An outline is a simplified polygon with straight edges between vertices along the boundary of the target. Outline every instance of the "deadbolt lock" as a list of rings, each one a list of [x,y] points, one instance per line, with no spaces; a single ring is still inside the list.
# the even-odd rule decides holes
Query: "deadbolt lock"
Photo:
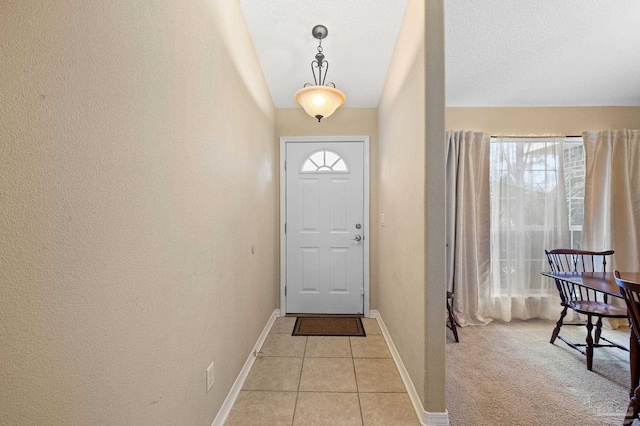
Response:
[[[355,226],[356,229],[361,229],[361,224],[359,223],[358,222]]]

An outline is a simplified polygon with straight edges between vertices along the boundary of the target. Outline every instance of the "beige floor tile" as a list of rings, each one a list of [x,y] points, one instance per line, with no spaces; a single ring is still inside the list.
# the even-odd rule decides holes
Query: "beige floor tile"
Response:
[[[296,317],[277,317],[269,332],[275,334],[287,334],[292,335],[294,324],[295,326]]]
[[[300,391],[320,391],[343,392],[356,392],[357,390],[353,366],[353,362],[351,358],[305,358],[300,381]]]
[[[290,336],[286,334],[269,334],[261,348],[261,352],[260,356],[278,356],[303,357],[304,355],[307,337],[303,336]]]
[[[362,426],[359,401],[357,393],[302,392],[298,395],[294,417],[294,426],[318,426],[322,425],[331,426]]]
[[[367,336],[374,334],[382,334],[381,330],[376,319],[372,318],[362,318],[362,322]]]
[[[243,390],[283,391],[297,391],[299,382],[303,359],[292,357],[257,357],[243,386]]]
[[[386,426],[390,425],[399,426],[419,426],[419,422],[407,393],[361,393],[359,394],[364,426]]]
[[[291,425],[295,409],[297,392],[241,391],[225,423],[225,426],[238,426]]]
[[[358,392],[407,392],[393,360],[389,359],[363,358],[353,358],[356,373]]]
[[[350,337],[352,352],[354,358],[391,358],[391,354],[384,338],[382,335],[369,335],[366,337]]]
[[[305,353],[305,357],[351,357],[351,349],[349,337],[328,336],[309,336],[307,339],[307,343]]]

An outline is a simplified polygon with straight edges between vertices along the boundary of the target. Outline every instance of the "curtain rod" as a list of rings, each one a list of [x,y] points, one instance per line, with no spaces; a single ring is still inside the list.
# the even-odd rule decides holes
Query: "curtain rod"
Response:
[[[492,135],[489,137],[494,138],[544,138],[553,137],[574,138],[580,138],[583,136],[581,135]]]

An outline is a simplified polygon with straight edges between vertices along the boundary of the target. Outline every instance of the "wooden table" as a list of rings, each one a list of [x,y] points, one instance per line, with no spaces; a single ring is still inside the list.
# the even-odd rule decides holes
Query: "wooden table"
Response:
[[[617,298],[623,299],[612,272],[591,272],[577,273],[567,272],[559,273],[545,272],[541,275],[561,280],[590,289],[598,291]],[[640,361],[638,358],[640,355],[640,347],[636,335],[636,331],[631,327],[629,346],[630,356],[630,394],[633,398],[636,388],[640,389]],[[619,272],[622,279],[635,282],[640,282],[640,272]],[[640,407],[634,407],[635,414]]]

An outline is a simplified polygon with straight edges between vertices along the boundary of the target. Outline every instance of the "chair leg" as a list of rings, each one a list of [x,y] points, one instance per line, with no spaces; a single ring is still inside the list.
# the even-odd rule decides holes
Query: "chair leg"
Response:
[[[598,319],[596,323],[596,330],[594,336],[594,341],[597,345],[599,343],[601,335],[602,329],[602,317],[598,317]]]
[[[587,369],[592,372],[593,358],[593,351],[594,347],[593,346],[594,342],[592,336],[593,323],[592,322],[592,316],[588,314],[587,318],[587,322],[586,326],[587,330],[586,347]]]
[[[457,326],[456,321],[452,313],[452,309],[451,304],[450,305],[448,298],[447,300],[447,308],[450,325],[450,328],[452,331],[456,342],[459,342],[459,339],[457,331]]]
[[[624,420],[623,425],[633,425],[634,420],[638,418],[638,413],[640,410],[640,386],[635,389],[635,390],[631,396],[626,415]]]
[[[557,322],[552,334],[550,341],[551,344],[553,344],[555,340],[558,336],[561,328],[563,324],[563,320],[564,318],[567,314],[568,307],[564,305],[564,308],[561,313],[559,320]]]

